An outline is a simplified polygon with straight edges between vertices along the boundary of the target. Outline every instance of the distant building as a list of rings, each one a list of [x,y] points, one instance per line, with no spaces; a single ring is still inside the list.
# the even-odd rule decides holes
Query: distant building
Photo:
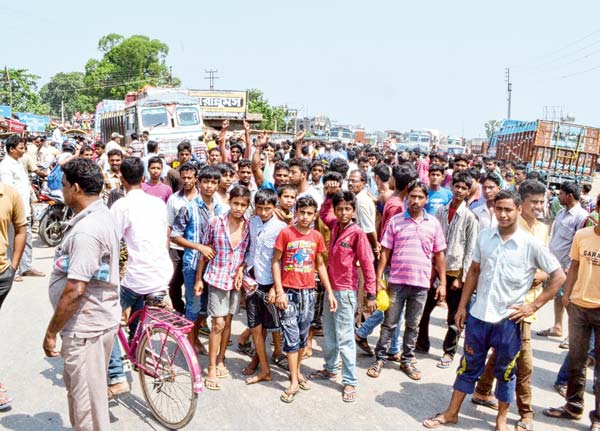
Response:
[[[332,126],[331,120],[325,116],[317,116],[315,117],[309,117],[299,118],[295,121],[297,121],[296,130],[301,130],[302,128],[305,132],[310,133],[317,135],[324,135],[328,134]]]

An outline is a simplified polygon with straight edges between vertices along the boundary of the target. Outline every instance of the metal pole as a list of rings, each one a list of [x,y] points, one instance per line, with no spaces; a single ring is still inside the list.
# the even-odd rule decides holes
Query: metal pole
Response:
[[[65,100],[61,99],[61,123],[63,126],[65,122],[64,117],[64,101]]]
[[[506,78],[508,95],[507,100],[508,104],[507,111],[507,119],[511,119],[511,102],[512,84],[510,80],[510,68],[506,68]]]

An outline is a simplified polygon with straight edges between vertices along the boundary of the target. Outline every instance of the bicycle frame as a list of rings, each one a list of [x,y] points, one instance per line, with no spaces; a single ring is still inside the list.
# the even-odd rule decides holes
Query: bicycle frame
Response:
[[[166,342],[166,337],[161,347],[161,350],[158,355],[152,352],[153,358],[156,364],[153,370],[139,363],[136,355],[139,343],[144,335],[150,338],[150,328],[161,328],[165,330],[168,336],[170,334],[179,339],[183,338],[187,340],[186,334],[192,329],[193,323],[182,317],[169,311],[155,307],[144,306],[143,308],[133,313],[128,320],[125,326],[129,326],[138,319],[138,325],[132,340],[130,344],[123,326],[120,326],[117,335],[125,351],[126,357],[133,365],[142,370],[148,375],[154,378],[160,378],[160,374],[158,371],[159,361],[157,360],[162,354],[164,350]],[[195,351],[189,342],[183,342],[183,354],[190,359],[191,367],[190,371],[193,377],[195,393],[200,393],[202,389],[201,369]]]

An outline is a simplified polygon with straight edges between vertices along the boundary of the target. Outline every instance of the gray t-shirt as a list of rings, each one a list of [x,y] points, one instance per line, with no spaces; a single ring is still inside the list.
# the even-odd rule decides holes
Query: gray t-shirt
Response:
[[[69,279],[87,282],[87,287],[78,309],[61,331],[61,335],[78,338],[92,338],[118,326],[121,314],[119,298],[119,236],[111,214],[100,198],[75,216],[70,222],[62,244],[56,248],[49,288],[49,295],[52,306],[56,308]]]

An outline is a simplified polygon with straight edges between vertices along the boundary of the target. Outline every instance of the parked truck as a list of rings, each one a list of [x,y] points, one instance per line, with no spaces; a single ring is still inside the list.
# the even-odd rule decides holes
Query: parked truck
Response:
[[[195,97],[190,96],[187,89],[179,88],[166,88],[148,87],[140,91],[128,93],[123,104],[110,104],[115,108],[96,113],[97,121],[101,140],[107,142],[113,132],[117,132],[125,136],[125,144],[130,143],[130,135],[135,132],[139,135],[144,131],[149,131],[151,140],[159,142],[159,150],[168,163],[177,157],[177,145],[185,139],[192,143],[197,142],[199,136],[203,135],[204,128],[200,106],[200,101]]]
[[[528,121],[505,120],[499,129],[494,132],[490,140],[487,154],[499,160],[508,160],[526,164],[528,170],[540,171],[549,185],[556,185],[566,181],[573,181],[583,184],[591,184],[596,169],[599,150],[599,141],[600,129],[591,127],[562,122],[541,120]]]

